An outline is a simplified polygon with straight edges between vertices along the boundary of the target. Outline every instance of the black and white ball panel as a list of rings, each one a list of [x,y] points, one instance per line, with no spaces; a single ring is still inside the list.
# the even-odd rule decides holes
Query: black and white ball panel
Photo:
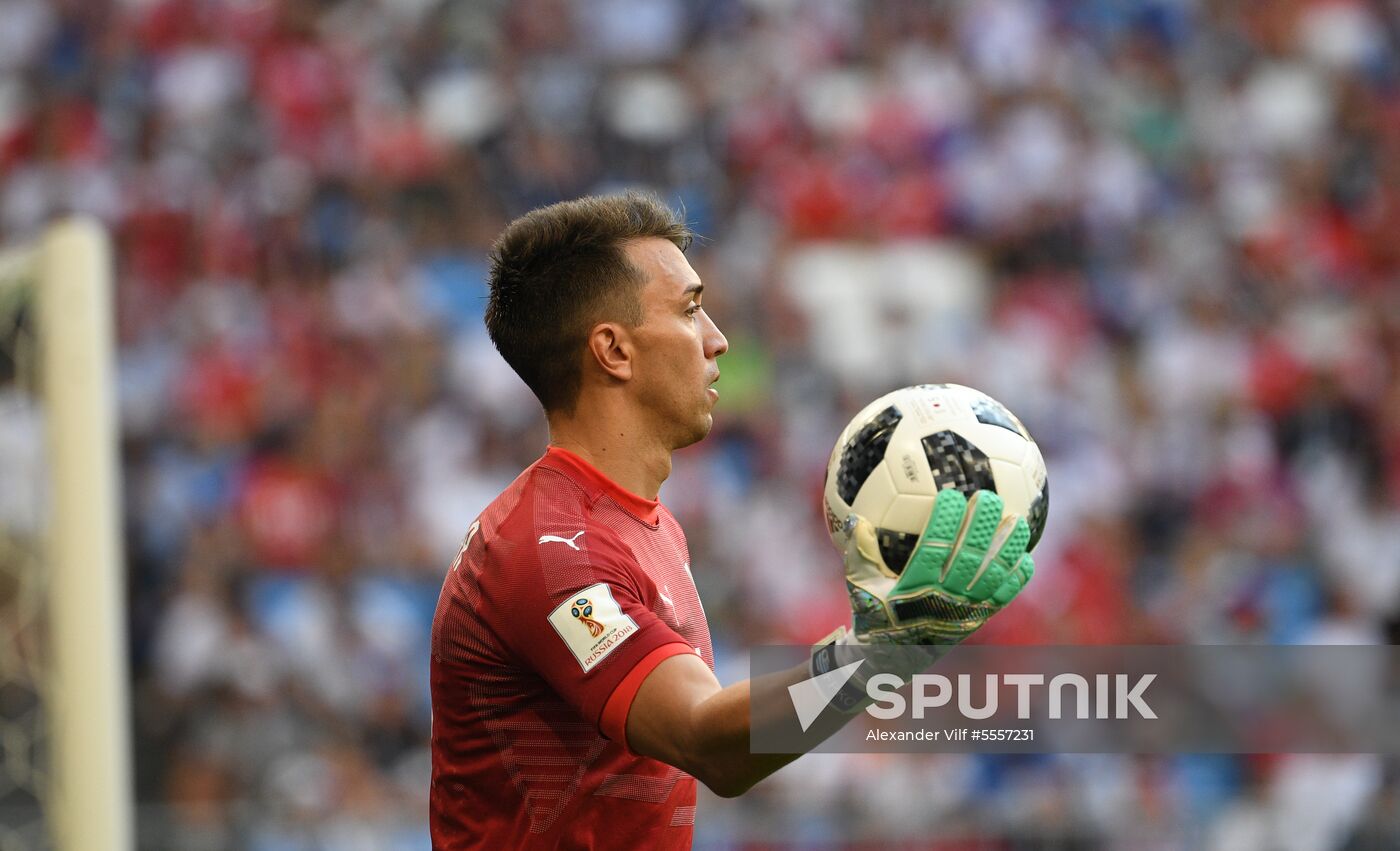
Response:
[[[861,425],[855,434],[844,444],[836,477],[836,487],[842,498],[848,505],[853,504],[857,494],[872,472],[883,460],[890,440],[903,415],[897,408],[889,406]]]
[[[992,462],[985,453],[963,436],[951,430],[943,430],[923,437],[921,441],[928,466],[933,478],[935,490],[954,488],[969,497],[978,490],[996,490],[997,482],[993,475]]]

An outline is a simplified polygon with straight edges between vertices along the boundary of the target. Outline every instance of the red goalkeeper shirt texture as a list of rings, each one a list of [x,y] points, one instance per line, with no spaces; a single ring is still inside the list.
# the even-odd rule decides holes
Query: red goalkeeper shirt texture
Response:
[[[432,629],[432,768],[430,827],[434,849],[690,849],[696,798],[696,780],[672,766],[630,752],[625,745],[626,714],[640,684],[661,660],[678,653],[695,653],[714,668],[707,623],[691,576],[687,546],[680,525],[663,506],[625,491],[575,454],[552,447],[485,510],[471,528],[442,588]]]

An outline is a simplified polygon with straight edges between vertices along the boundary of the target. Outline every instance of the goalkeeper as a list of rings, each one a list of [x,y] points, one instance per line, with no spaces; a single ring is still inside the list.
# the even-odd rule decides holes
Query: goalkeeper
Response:
[[[889,661],[900,671],[926,666],[932,657],[912,647],[957,644],[1013,598],[1031,574],[1025,521],[1002,517],[1002,501],[991,492],[939,494],[926,531],[900,576],[883,563],[869,522],[850,516],[841,529],[855,628],[837,630],[797,670],[721,688],[713,673],[713,651],[681,526],[657,499],[674,451],[704,438],[712,426],[719,366],[729,344],[701,304],[705,287],[683,254],[691,233],[673,212],[652,198],[635,195],[564,202],[512,221],[494,246],[486,326],[496,347],[540,400],[550,430],[550,447],[468,526],[461,548],[445,578],[432,629],[432,773],[429,824],[434,848],[690,848],[698,779],[723,796],[738,795],[795,757],[751,754],[751,728],[784,722],[785,688],[877,646],[880,657],[803,732],[814,743],[843,724],[865,698],[858,686]]]

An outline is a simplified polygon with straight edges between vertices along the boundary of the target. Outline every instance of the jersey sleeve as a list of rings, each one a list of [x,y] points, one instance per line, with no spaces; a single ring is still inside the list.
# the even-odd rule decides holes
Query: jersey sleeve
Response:
[[[539,674],[561,698],[608,736],[624,744],[626,709],[646,673],[674,652],[694,652],[681,636],[653,613],[645,601],[649,582],[629,547],[604,527],[590,526],[580,536],[567,529],[554,536],[578,545],[577,550],[561,541],[547,540],[537,545],[526,544],[534,553],[519,553],[506,570],[491,571],[497,581],[482,584],[497,636],[519,661]],[[603,710],[620,685],[631,693],[612,703],[605,722]]]

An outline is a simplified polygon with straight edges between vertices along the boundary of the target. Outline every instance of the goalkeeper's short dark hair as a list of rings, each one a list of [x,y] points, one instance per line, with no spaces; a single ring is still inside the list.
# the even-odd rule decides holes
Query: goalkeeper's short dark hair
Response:
[[[499,352],[536,395],[546,411],[572,411],[581,386],[581,351],[588,331],[600,321],[618,321],[633,327],[642,321],[641,289],[644,279],[623,253],[627,241],[651,237],[667,239],[685,251],[693,235],[678,214],[653,195],[635,192],[617,196],[591,196],[536,209],[512,221],[495,241],[490,254],[489,299],[485,315],[486,329]]]

